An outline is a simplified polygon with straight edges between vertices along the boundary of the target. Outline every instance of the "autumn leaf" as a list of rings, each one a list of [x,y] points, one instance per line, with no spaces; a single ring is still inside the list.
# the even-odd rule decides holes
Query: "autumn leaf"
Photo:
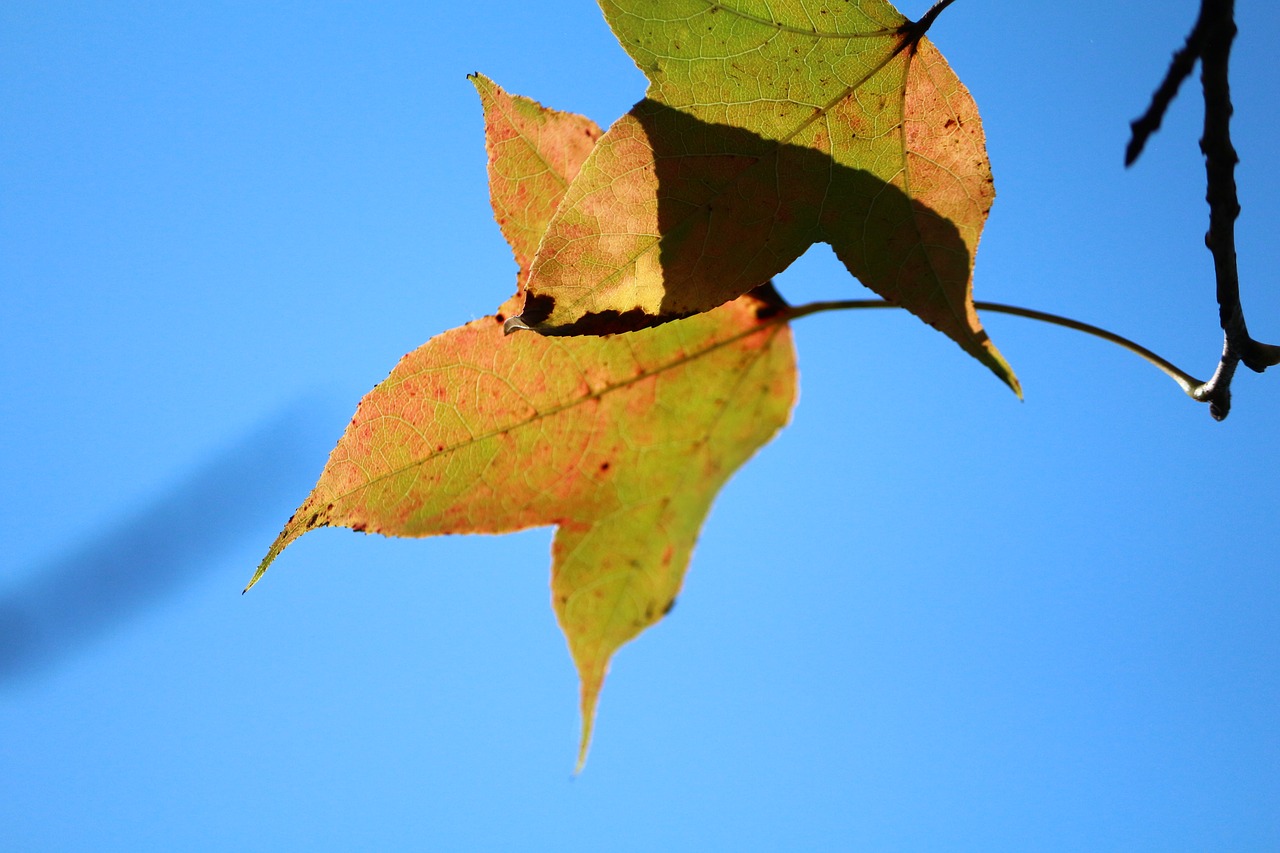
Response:
[[[714,496],[730,475],[785,424],[795,397],[795,362],[790,333],[776,305],[761,291],[680,323],[621,337],[563,339],[502,335],[503,320],[517,304],[516,296],[494,315],[439,335],[406,357],[359,405],[312,492],[281,532],[249,585],[256,583],[282,549],[308,531],[329,525],[396,536],[507,532],[554,523],[552,600],[580,676],[583,730],[579,767],[589,744],[596,703],[613,652],[663,616],[678,594],[695,540]],[[487,78],[475,75],[485,112],[491,193],[496,216],[524,274],[540,233],[600,132],[590,121],[507,94]]]
[[[773,278],[815,242],[827,242],[859,281],[944,332],[1017,391],[1017,378],[981,328],[970,294],[973,258],[994,194],[982,128],[973,99],[923,33],[932,16],[912,25],[885,0],[661,0],[600,0],[610,27],[650,82],[646,98],[612,126],[587,160],[548,227],[531,270],[523,312],[508,325],[554,335],[607,333],[646,327],[711,309]]]
[[[485,114],[490,198],[497,222],[513,252],[519,271],[516,286],[521,287],[543,234],[570,182],[578,172],[603,132],[594,122],[583,116],[549,109],[528,98],[509,95],[486,76],[475,74],[470,77],[479,94]]]

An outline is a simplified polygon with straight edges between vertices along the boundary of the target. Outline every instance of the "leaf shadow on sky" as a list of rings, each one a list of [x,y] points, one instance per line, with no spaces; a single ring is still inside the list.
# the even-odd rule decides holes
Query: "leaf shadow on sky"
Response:
[[[117,629],[165,602],[201,576],[217,568],[221,558],[249,536],[270,536],[278,517],[307,488],[332,436],[317,427],[330,421],[326,409],[310,402],[297,404],[265,422],[101,533],[87,536],[78,545],[26,573],[27,579],[0,591],[0,690],[27,684],[93,644],[110,639]],[[239,593],[239,575],[227,595]]]

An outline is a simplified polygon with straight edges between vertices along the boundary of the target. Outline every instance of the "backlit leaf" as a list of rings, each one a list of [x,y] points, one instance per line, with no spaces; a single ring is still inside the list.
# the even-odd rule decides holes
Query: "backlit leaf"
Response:
[[[508,325],[549,334],[597,334],[642,328],[708,310],[773,278],[815,242],[827,242],[862,283],[941,330],[1018,391],[1017,379],[982,329],[970,295],[973,257],[994,193],[982,127],[972,98],[931,42],[884,0],[600,0],[615,35],[651,82],[645,99],[611,127],[587,160],[546,231],[533,264],[522,314]]]
[[[497,313],[437,336],[402,359],[389,376],[362,400],[312,492],[271,547],[250,587],[286,545],[317,527],[336,526],[397,536],[506,532],[555,524],[551,598],[582,681],[583,735],[580,760],[585,756],[600,689],[613,651],[666,614],[680,588],[694,542],[715,494],[733,472],[786,423],[795,395],[795,362],[790,333],[775,302],[748,294],[709,313],[648,331],[609,338],[552,339],[533,335],[503,336],[503,320],[517,305],[515,297]],[[485,77],[473,77],[485,108],[493,208],[520,264],[526,264],[540,232],[600,131],[586,120],[508,95]]]

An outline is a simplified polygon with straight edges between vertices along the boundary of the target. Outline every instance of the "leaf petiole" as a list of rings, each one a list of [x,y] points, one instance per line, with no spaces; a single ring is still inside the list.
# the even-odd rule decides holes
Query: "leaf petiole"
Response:
[[[1122,336],[1099,327],[1069,318],[1041,311],[998,303],[975,300],[974,307],[979,310],[1018,316],[1082,332],[1112,343],[1140,357],[1160,370],[1176,382],[1185,394],[1199,401],[1205,401],[1199,392],[1205,384],[1147,348]],[[891,308],[901,307],[883,300],[869,299],[865,300],[849,300],[819,301],[789,308],[784,312],[788,320],[828,311]]]

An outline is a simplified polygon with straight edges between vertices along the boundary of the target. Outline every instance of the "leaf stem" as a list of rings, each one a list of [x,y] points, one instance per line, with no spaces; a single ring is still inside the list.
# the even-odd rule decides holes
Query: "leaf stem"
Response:
[[[938,0],[935,3],[920,20],[917,24],[921,27],[922,33],[927,30],[941,13],[943,11],[955,1],[953,0]]]
[[[914,45],[929,29],[937,17],[955,0],[939,0],[917,21],[909,22],[899,30],[908,34],[907,44]]]
[[[1018,316],[1082,332],[1112,343],[1138,356],[1160,370],[1176,382],[1185,394],[1199,401],[1205,401],[1199,395],[1206,384],[1140,344],[1108,330],[1066,317],[1032,309],[991,302],[975,301],[974,306],[979,310]],[[884,300],[868,299],[864,300],[849,300],[819,301],[789,308],[785,311],[786,319],[790,320],[828,311],[891,308],[902,307]]]

